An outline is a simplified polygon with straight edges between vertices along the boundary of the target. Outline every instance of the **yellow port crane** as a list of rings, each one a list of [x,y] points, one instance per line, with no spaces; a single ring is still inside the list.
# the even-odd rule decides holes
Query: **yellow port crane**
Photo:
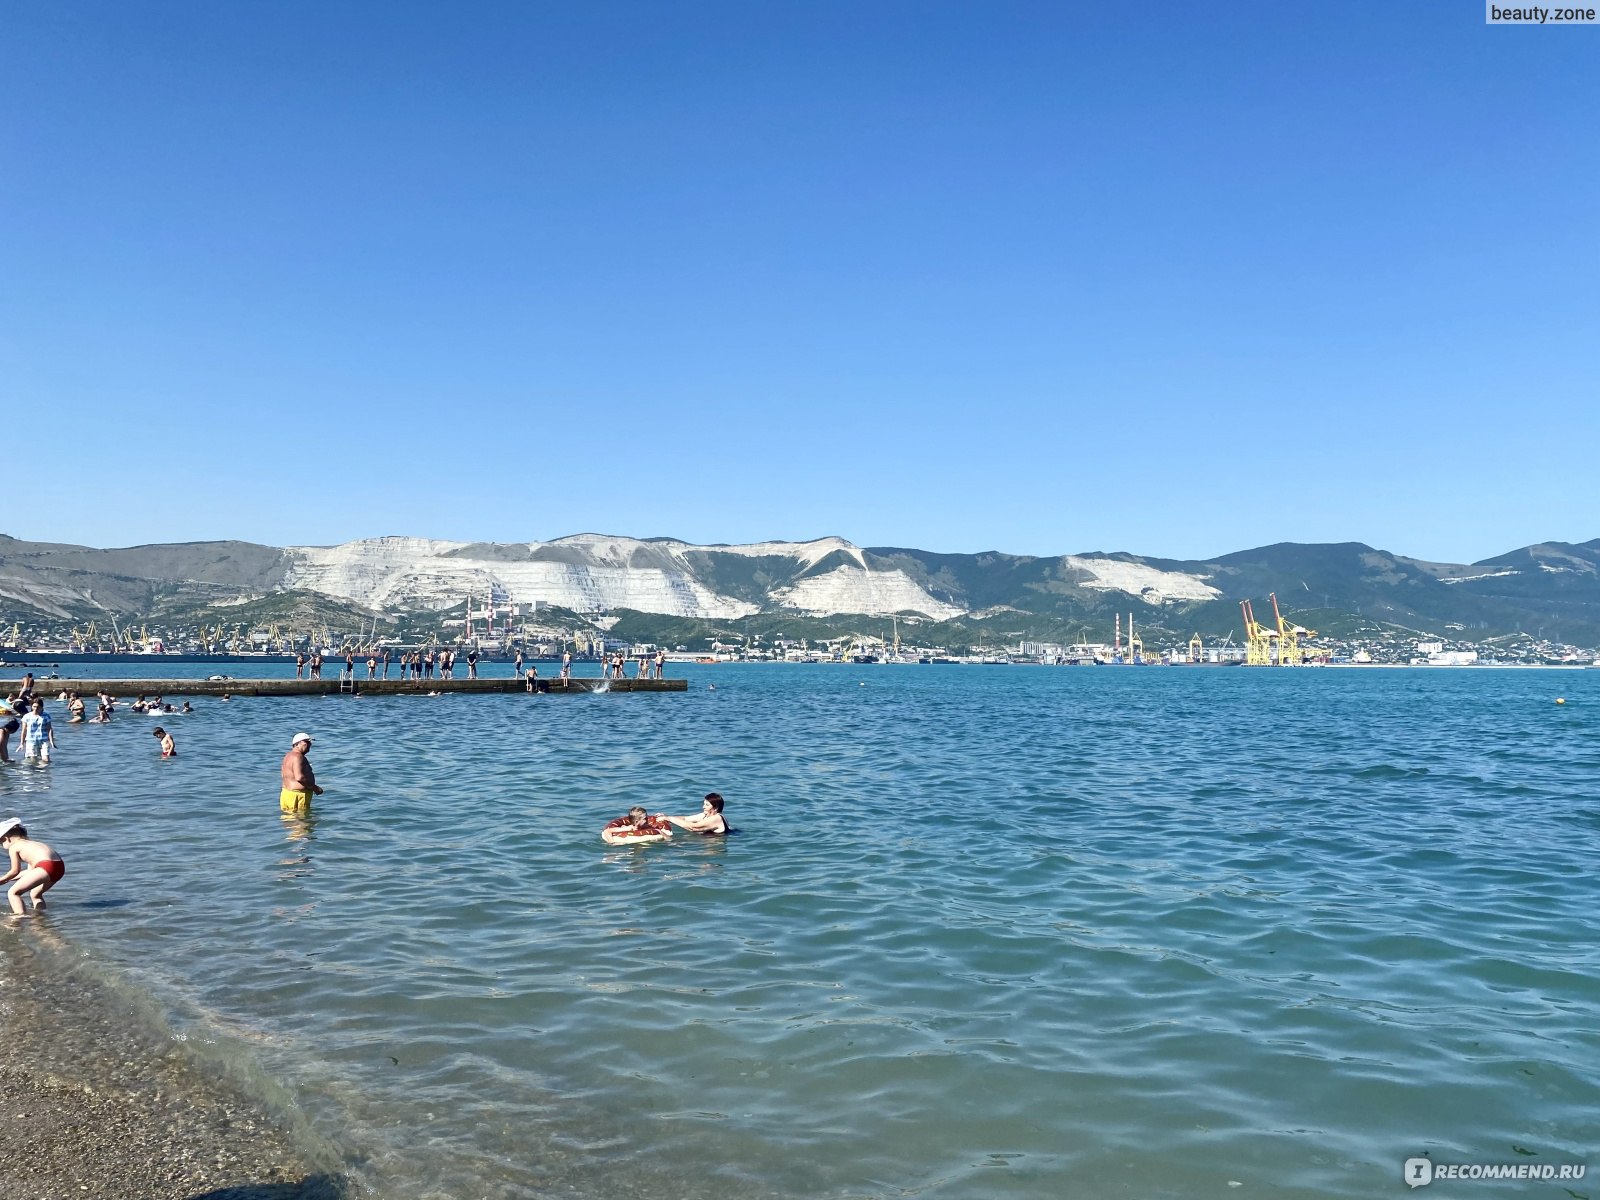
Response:
[[[1203,642],[1197,631],[1189,641],[1189,663],[1198,664],[1203,662]]]
[[[1244,620],[1247,643],[1246,648],[1246,666],[1263,666],[1272,665],[1273,661],[1271,644],[1277,633],[1259,624],[1254,617],[1251,601],[1247,599],[1240,602]]]
[[[1278,665],[1302,665],[1302,654],[1299,644],[1300,636],[1310,637],[1315,635],[1315,631],[1290,622],[1286,623],[1279,609],[1275,593],[1270,593],[1269,597],[1272,602],[1277,628],[1279,646]]]

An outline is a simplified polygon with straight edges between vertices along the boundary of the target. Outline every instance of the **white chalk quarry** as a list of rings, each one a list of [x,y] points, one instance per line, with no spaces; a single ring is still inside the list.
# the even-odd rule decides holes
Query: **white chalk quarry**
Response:
[[[1166,603],[1211,600],[1223,594],[1198,575],[1164,570],[1146,565],[1108,558],[1076,556],[1065,556],[1062,561],[1066,565],[1086,573],[1090,578],[1078,580],[1079,585],[1088,588],[1120,591],[1153,603]]]
[[[868,571],[859,567],[842,566],[830,572],[804,579],[790,587],[774,590],[772,601],[779,606],[800,609],[815,615],[842,613],[883,614],[912,611],[940,620],[958,617],[964,610],[936,599],[902,571]]]
[[[829,538],[803,543],[770,542],[737,546],[700,546],[669,540],[655,541],[582,533],[548,542],[500,546],[400,537],[366,539],[331,547],[291,547],[286,550],[291,565],[284,586],[321,592],[377,609],[451,607],[471,594],[482,604],[496,586],[514,603],[544,602],[586,613],[625,608],[654,613],[699,618],[734,618],[760,612],[762,605],[716,592],[700,581],[686,555],[704,553],[792,559],[797,573],[839,550],[860,557],[860,551],[843,539]],[[915,611],[942,618],[962,611],[931,596],[902,571],[870,572],[848,566],[773,592],[770,603],[818,613]]]

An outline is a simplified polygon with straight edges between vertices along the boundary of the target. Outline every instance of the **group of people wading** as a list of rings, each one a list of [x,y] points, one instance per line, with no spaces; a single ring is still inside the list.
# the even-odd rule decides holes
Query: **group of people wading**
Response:
[[[700,813],[680,815],[650,814],[641,806],[635,806],[625,815],[608,822],[601,831],[602,840],[613,845],[671,840],[674,827],[704,836],[721,837],[735,832],[724,815],[725,800],[718,792],[705,794]],[[312,734],[302,732],[294,735],[289,749],[282,759],[280,771],[280,810],[291,818],[309,815],[314,797],[324,794],[307,755],[313,744]]]

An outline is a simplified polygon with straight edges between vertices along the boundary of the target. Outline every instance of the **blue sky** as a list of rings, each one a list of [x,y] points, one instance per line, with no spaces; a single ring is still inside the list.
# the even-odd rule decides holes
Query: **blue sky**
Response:
[[[1536,541],[1599,537],[1594,462],[1600,442],[1600,28],[1486,27],[1474,3],[1190,4],[75,4],[14,8],[0,57],[0,400],[8,409],[7,476],[36,487],[0,528],[22,538],[110,544],[231,537],[286,545],[392,533],[521,542],[592,530],[724,542],[840,535],[862,544],[1043,554],[1112,549],[1187,559],[1278,541],[1364,541],[1416,557],[1471,561]]]

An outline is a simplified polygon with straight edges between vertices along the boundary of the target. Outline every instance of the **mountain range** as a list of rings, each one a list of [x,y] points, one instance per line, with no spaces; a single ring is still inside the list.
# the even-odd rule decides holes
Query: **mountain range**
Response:
[[[1470,639],[1518,633],[1579,645],[1600,645],[1600,539],[1579,544],[1541,543],[1472,564],[1436,563],[1400,556],[1359,543],[1269,545],[1198,562],[1098,552],[1039,557],[995,552],[948,554],[899,547],[859,547],[840,538],[738,545],[696,545],[672,539],[580,534],[551,541],[507,544],[382,537],[331,546],[274,547],[234,541],[163,544],[110,549],[25,541],[0,534],[0,614],[7,620],[164,619],[213,612],[218,621],[230,620],[227,610],[281,595],[323,599],[354,612],[397,617],[452,611],[465,603],[541,603],[582,615],[625,614],[639,620],[715,623],[805,619],[835,626],[856,616],[898,617],[942,625],[999,621],[1010,631],[1046,636],[1084,627],[1098,635],[1115,612],[1133,612],[1144,629],[1216,634],[1240,628],[1238,600],[1255,600],[1260,616],[1269,592],[1291,613],[1328,619],[1341,614]]]

